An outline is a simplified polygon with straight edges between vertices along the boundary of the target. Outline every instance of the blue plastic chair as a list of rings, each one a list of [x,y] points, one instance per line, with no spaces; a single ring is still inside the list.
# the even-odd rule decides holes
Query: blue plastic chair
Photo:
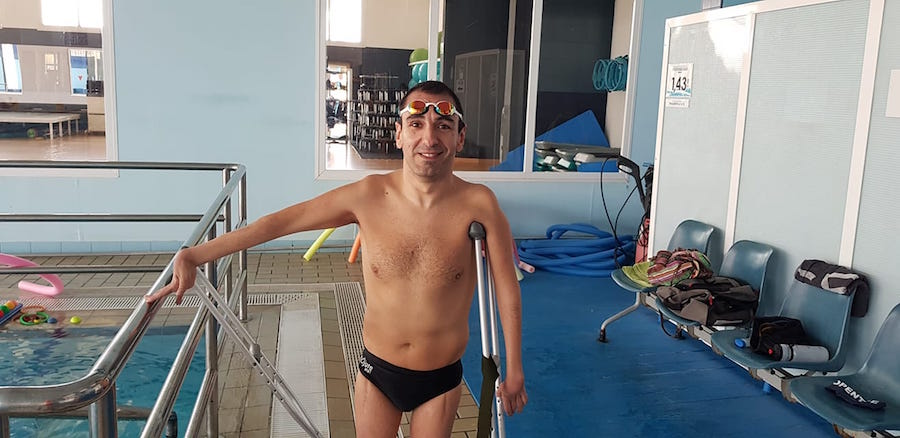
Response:
[[[669,241],[668,250],[674,250],[679,248],[700,250],[703,254],[708,252],[711,238],[715,230],[713,226],[694,220],[690,219],[682,222],[675,229]],[[635,293],[635,303],[603,321],[598,338],[599,342],[606,342],[606,326],[639,308],[641,304],[642,294],[652,292],[656,287],[646,288],[632,281],[620,268],[611,273],[611,277],[619,286],[628,291]]]
[[[718,275],[741,280],[750,285],[754,290],[759,291],[761,300],[764,294],[765,281],[769,262],[774,250],[771,246],[756,242],[743,240],[733,244],[724,257],[723,263]],[[699,322],[682,318],[664,305],[660,298],[656,297],[656,306],[661,316],[673,321],[676,325],[676,333],[671,337],[682,338],[681,333],[686,327],[692,327],[701,326]],[[664,325],[664,319],[659,322]]]
[[[798,401],[826,420],[844,429],[867,431],[900,430],[900,359],[900,305],[896,305],[881,326],[863,365],[856,373],[839,377],[829,376],[799,377],[789,382],[790,391]],[[886,402],[884,410],[872,410],[853,406],[843,401],[825,389],[836,379],[842,380],[864,397]]]
[[[749,330],[742,328],[730,330],[723,330],[712,333],[710,341],[714,349],[733,361],[749,369],[764,369],[787,368],[825,372],[841,370],[845,362],[846,352],[844,339],[849,325],[850,312],[853,294],[844,295],[824,290],[814,286],[795,280],[782,303],[781,310],[774,315],[795,318],[800,320],[807,335],[818,345],[826,347],[829,352],[829,360],[820,362],[776,361],[763,355],[755,353],[749,348],[742,348],[735,345],[735,340],[749,338]]]

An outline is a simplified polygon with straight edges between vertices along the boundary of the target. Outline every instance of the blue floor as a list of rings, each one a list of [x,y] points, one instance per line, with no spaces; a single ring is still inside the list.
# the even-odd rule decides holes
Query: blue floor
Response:
[[[619,289],[611,279],[564,276],[540,271],[521,281],[523,308],[523,353],[529,404],[523,413],[507,418],[507,437],[601,437],[605,436],[676,437],[835,437],[831,425],[800,405],[787,402],[777,390],[767,394],[762,391],[762,383],[728,360],[715,354],[703,343],[694,339],[674,340],[662,333],[655,313],[645,307],[607,326],[608,343],[602,344],[596,341],[601,321],[634,302],[634,295]],[[470,340],[463,360],[465,379],[476,398],[481,386],[480,361],[481,349],[477,305],[473,305],[470,317]]]

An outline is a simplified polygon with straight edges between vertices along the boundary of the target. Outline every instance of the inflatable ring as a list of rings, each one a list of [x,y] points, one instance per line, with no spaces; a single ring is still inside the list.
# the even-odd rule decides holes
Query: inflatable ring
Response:
[[[19,320],[20,324],[28,326],[36,325],[44,323],[49,319],[49,315],[43,312],[37,312],[32,314],[27,314],[20,316]]]
[[[56,275],[52,274],[39,274],[40,277],[49,282],[51,286],[42,285],[23,280],[18,283],[18,288],[24,291],[43,295],[54,296],[62,293],[64,288],[62,280]],[[0,253],[0,265],[5,265],[10,268],[25,267],[36,267],[40,266],[32,261],[11,255]]]
[[[30,306],[25,306],[21,309],[23,314],[34,314],[47,311],[45,310],[47,309],[43,306],[37,305],[28,305]]]

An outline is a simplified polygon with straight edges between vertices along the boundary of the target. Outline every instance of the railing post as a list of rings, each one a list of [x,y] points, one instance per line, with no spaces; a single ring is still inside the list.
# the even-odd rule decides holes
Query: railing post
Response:
[[[10,421],[8,415],[0,415],[0,438],[10,438]]]
[[[247,220],[247,203],[246,172],[241,177],[238,189],[239,221],[242,223]],[[248,275],[243,275],[240,298],[239,315],[240,322],[248,322],[248,311],[247,307],[248,297]],[[247,272],[248,262],[247,250],[245,249],[240,252],[239,261],[239,268],[241,273]]]
[[[229,264],[226,269],[225,286],[225,292],[226,302],[231,302],[233,291],[233,275],[232,264]],[[224,219],[224,233],[229,233],[232,229],[232,207],[231,196],[229,196],[225,204]],[[228,168],[223,169],[223,187],[227,185],[231,177],[232,169]]]
[[[211,384],[209,388],[209,398],[206,415],[207,421],[207,437],[218,437],[218,412],[219,404],[218,375],[218,329],[216,319],[211,317],[207,319],[206,334],[206,360],[207,370],[211,378]],[[215,289],[217,286],[216,260],[206,263],[206,277]],[[208,240],[213,240],[216,236],[216,227],[212,226],[209,231],[208,236]]]
[[[89,414],[90,431],[92,438],[118,438],[117,427],[116,388],[114,381],[105,395],[90,405]]]

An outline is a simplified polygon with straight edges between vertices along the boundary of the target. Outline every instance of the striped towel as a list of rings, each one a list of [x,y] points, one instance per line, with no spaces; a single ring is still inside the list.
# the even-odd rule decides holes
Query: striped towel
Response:
[[[660,250],[653,259],[653,265],[648,268],[648,281],[654,285],[661,285],[672,286],[686,279],[695,278],[707,278],[713,275],[707,255],[695,249],[677,249],[674,251]]]

